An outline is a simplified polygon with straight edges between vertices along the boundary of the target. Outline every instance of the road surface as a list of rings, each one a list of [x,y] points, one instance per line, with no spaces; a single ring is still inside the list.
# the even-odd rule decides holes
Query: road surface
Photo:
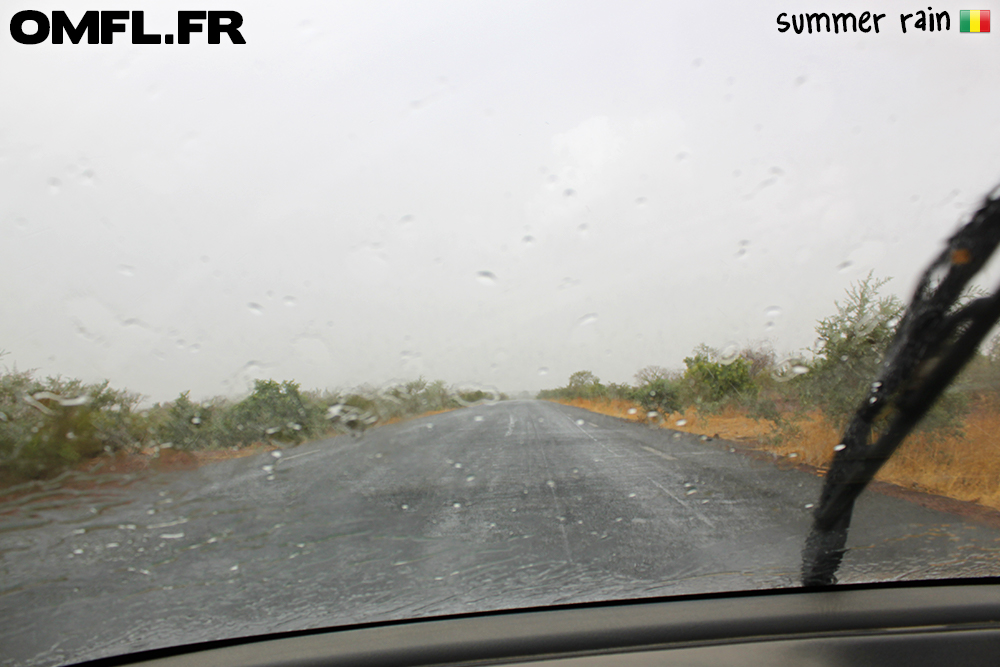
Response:
[[[343,436],[268,454],[209,465],[195,471],[160,474],[121,488],[0,505],[0,665],[55,665],[143,649],[211,639],[379,620],[596,600],[796,585],[802,544],[821,482],[816,476],[748,458],[721,442],[643,426],[546,401],[509,401],[440,414],[370,431],[361,439]],[[842,581],[1000,574],[1000,532],[889,497],[866,493],[857,505]]]

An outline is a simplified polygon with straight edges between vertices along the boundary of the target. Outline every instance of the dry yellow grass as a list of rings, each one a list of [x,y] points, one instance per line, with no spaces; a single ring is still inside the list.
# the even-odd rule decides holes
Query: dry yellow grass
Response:
[[[1000,404],[996,400],[978,399],[963,423],[962,436],[948,436],[920,433],[910,436],[875,478],[911,489],[1000,509],[1000,450],[997,446],[1000,435]],[[732,408],[717,414],[701,413],[691,407],[682,414],[673,414],[662,422],[661,427],[741,442],[750,447],[774,453],[792,462],[802,463],[821,469],[828,465],[833,455],[833,447],[839,442],[840,433],[818,410],[801,415],[786,414],[785,419],[791,424],[794,434],[779,438],[775,423],[765,420],[757,421]],[[645,413],[639,405],[624,400],[604,401],[574,400],[565,403],[600,413],[645,422]]]
[[[645,417],[641,407],[630,401],[617,399],[597,401],[579,398],[568,400],[561,400],[557,402],[585,409],[593,412],[640,422],[644,421]]]

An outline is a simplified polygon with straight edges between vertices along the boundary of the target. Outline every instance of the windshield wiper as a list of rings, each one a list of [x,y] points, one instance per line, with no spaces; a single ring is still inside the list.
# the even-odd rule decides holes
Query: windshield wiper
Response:
[[[803,586],[822,586],[836,584],[836,572],[843,558],[852,511],[856,498],[975,353],[1000,316],[1000,287],[991,295],[962,303],[968,282],[982,268],[1000,243],[1000,186],[989,195],[971,220],[949,239],[947,246],[925,271],[890,344],[878,376],[848,424],[830,466],[803,551],[802,580]],[[870,443],[874,420],[885,411],[889,424],[874,443]]]

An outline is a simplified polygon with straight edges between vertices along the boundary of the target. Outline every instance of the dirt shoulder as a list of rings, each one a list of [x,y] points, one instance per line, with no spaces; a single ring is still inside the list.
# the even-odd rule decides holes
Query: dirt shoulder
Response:
[[[913,502],[925,507],[958,515],[1000,528],[1000,458],[997,454],[995,434],[1000,433],[1000,412],[997,405],[985,401],[974,405],[966,420],[961,433],[942,435],[915,434],[906,441],[869,486],[872,491]],[[792,467],[820,476],[824,475],[840,436],[839,431],[817,412],[783,415],[785,423],[780,425],[767,420],[755,420],[735,410],[704,414],[692,408],[681,414],[674,413],[658,423],[661,427],[723,440],[746,455],[786,467]],[[643,423],[648,421],[640,406],[626,400],[596,401],[577,399],[560,402],[603,414]]]

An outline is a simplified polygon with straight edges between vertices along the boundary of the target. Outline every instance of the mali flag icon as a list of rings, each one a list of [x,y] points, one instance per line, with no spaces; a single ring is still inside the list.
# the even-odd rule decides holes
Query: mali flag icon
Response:
[[[960,31],[974,33],[986,33],[990,32],[990,10],[960,10]]]

